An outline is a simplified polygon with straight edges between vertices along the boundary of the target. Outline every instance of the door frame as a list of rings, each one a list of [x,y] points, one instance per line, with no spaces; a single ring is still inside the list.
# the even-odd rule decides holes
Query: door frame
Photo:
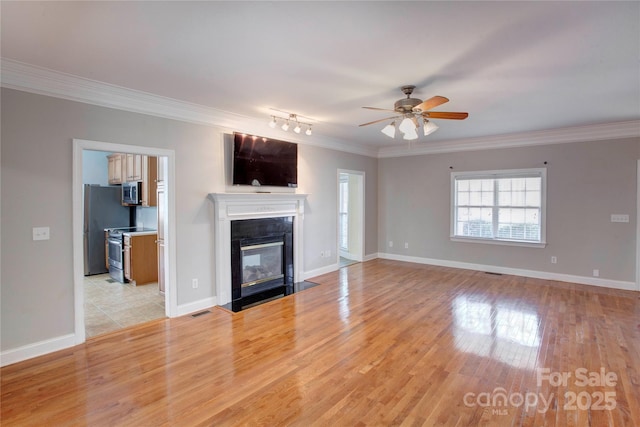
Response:
[[[362,171],[342,169],[337,169],[337,206],[336,213],[337,223],[336,248],[336,252],[338,255],[338,262],[340,255],[340,228],[339,224],[340,206],[340,174],[355,175],[359,177],[359,182],[357,198],[359,203],[361,204],[360,217],[356,219],[360,225],[358,229],[359,234],[358,238],[360,245],[360,249],[357,253],[349,252],[354,256],[354,260],[360,262],[364,262],[365,244],[365,205],[366,172]],[[351,194],[348,196],[351,198]]]
[[[168,149],[77,139],[73,139],[73,180],[72,189],[73,261],[75,328],[76,345],[85,342],[86,338],[84,316],[84,288],[83,225],[83,160],[82,154],[84,150],[111,152],[121,152],[154,156],[163,156],[167,158],[167,168],[165,176],[165,184],[167,199],[167,205],[165,229],[165,240],[168,249],[165,253],[165,316],[174,317],[178,314],[177,305],[177,277],[176,272],[177,258],[175,241],[176,231],[176,210],[174,190],[175,184],[175,151]]]
[[[637,161],[637,172],[636,177],[637,181],[636,192],[637,190],[636,203],[636,290],[640,292],[640,158]]]

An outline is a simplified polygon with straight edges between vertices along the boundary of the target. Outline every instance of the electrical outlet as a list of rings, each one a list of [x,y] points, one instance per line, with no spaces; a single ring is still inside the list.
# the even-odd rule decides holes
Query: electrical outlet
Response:
[[[599,271],[598,269],[594,269],[593,272],[593,277],[599,277]]]
[[[551,256],[551,262],[552,264],[556,264],[557,262],[557,257],[555,256]]]
[[[41,240],[49,240],[50,238],[50,228],[48,227],[33,227],[32,232],[32,238],[34,241]]]
[[[320,252],[320,257],[323,258],[325,257],[325,252],[323,251]]]
[[[629,221],[629,215],[623,214],[611,214],[611,222],[626,223],[630,222]]]
[[[409,247],[409,245],[406,241],[404,245],[405,249],[408,249]]]
[[[389,247],[393,247],[393,241],[389,241],[388,245]]]
[[[192,287],[193,289],[197,289],[199,285],[198,280],[199,279],[196,278],[192,279]]]

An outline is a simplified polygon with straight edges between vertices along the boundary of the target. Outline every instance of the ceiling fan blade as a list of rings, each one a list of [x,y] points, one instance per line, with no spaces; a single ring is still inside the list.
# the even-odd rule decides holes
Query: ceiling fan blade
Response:
[[[394,117],[390,117],[382,119],[381,119],[366,123],[358,125],[361,126],[359,127],[366,126],[372,124],[378,123],[383,121],[392,120],[390,119],[395,119],[398,117],[396,116],[392,116]]]
[[[445,103],[449,101],[449,99],[445,97],[439,96],[435,96],[431,98],[424,101],[420,104],[413,108],[414,112],[418,110],[423,112],[429,110]]]
[[[463,120],[468,117],[468,112],[434,112],[430,111],[428,112],[422,112],[422,116],[429,119],[444,119]]]
[[[362,108],[366,109],[382,111],[397,112],[394,110],[387,109],[372,107],[362,107]]]

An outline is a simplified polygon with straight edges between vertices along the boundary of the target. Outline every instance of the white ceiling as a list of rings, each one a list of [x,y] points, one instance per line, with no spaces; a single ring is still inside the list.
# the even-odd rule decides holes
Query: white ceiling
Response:
[[[403,97],[399,86],[416,84],[414,97],[425,99],[438,94],[451,100],[433,111],[468,111],[470,117],[466,121],[437,120],[440,130],[419,140],[425,143],[635,120],[640,119],[640,2],[218,2],[19,2],[1,1],[1,53],[4,58],[204,106],[254,119],[264,120],[265,135],[271,107],[315,119],[314,136],[372,148],[403,144],[397,135],[395,142],[379,132],[386,122],[361,128],[359,124],[394,115],[360,108],[366,106],[392,109],[394,102]]]

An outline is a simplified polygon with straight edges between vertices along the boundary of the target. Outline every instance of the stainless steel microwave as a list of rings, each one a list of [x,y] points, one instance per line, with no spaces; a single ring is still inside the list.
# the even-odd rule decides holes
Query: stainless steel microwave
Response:
[[[141,182],[127,182],[122,184],[122,203],[130,205],[141,205]]]

